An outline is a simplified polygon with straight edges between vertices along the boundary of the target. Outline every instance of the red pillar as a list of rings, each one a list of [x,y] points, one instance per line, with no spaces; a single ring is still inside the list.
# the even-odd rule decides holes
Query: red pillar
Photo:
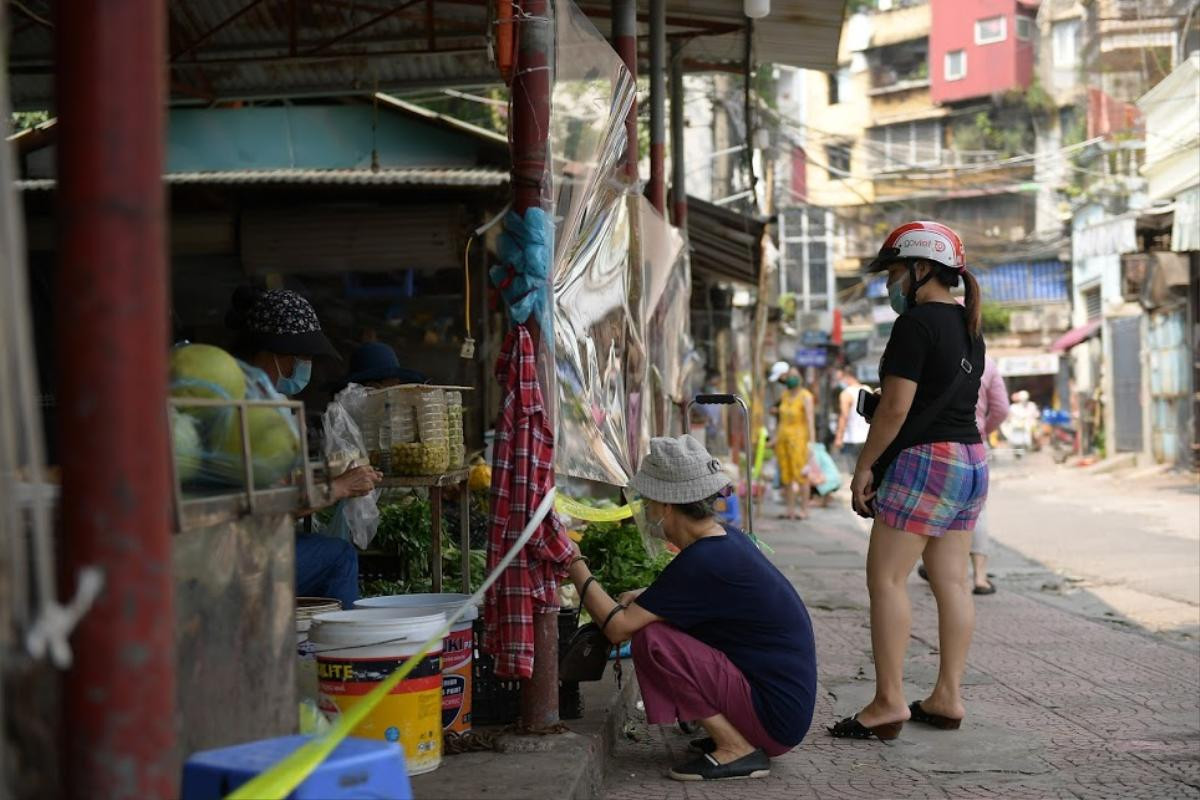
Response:
[[[636,86],[638,70],[637,39],[637,0],[612,0],[612,45],[628,69]],[[635,95],[626,119],[627,143],[625,170],[627,177],[632,181],[637,181],[639,172],[638,164],[639,150],[637,128],[637,104]]]
[[[545,205],[549,188],[545,179],[550,113],[551,73],[544,67],[551,66],[554,46],[552,8],[548,0],[527,0],[522,5],[524,13],[517,26],[518,52],[511,91],[514,210],[522,214],[529,208]],[[535,656],[532,676],[522,684],[521,715],[524,725],[534,729],[546,728],[558,722],[558,681],[557,612],[534,614]],[[531,316],[528,324],[536,341],[541,337],[536,322]]]
[[[175,665],[169,501],[172,495],[166,421],[167,275],[164,220],[165,6],[160,0],[94,0],[59,4],[55,22],[60,263],[55,307],[62,479],[62,523],[68,596],[81,566],[94,565],[102,569],[106,585],[72,637],[75,662],[64,683],[65,770],[69,796],[79,799],[177,797]]]
[[[648,188],[648,196],[653,206],[665,217],[666,213],[665,147],[666,143],[666,60],[667,54],[666,31],[666,0],[650,0],[650,34],[649,39],[650,61],[650,173]]]

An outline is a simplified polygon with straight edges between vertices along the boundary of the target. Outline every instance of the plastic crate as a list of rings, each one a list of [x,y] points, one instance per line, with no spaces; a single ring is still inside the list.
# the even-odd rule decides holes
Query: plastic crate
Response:
[[[494,658],[489,654],[482,652],[479,646],[483,636],[483,620],[477,620],[475,624],[475,636],[476,648],[473,661],[472,720],[473,726],[501,725],[512,724],[520,718],[521,681],[496,678],[494,670]],[[561,719],[579,719],[583,714],[582,697],[577,683],[559,685],[559,710]],[[561,609],[558,617],[559,653],[563,653],[578,627],[579,609]]]

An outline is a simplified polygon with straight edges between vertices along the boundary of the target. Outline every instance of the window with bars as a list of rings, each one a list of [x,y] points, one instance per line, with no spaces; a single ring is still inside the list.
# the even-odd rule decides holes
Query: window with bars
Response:
[[[874,128],[869,131],[868,142],[872,169],[876,171],[898,171],[915,166],[936,166],[942,162],[943,148],[943,128],[940,120],[898,124]]]
[[[1102,308],[1100,288],[1099,286],[1082,291],[1082,296],[1086,312],[1086,317],[1089,322],[1095,320],[1100,319],[1102,315]]]
[[[825,146],[826,165],[828,175],[831,180],[849,177],[851,169],[851,159],[850,146],[846,144],[831,144]]]

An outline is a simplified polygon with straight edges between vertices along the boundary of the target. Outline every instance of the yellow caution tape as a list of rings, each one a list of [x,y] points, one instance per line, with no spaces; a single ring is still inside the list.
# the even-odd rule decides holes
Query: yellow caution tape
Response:
[[[555,507],[557,511],[571,517],[589,522],[616,522],[632,517],[635,511],[635,504],[606,508],[596,508],[560,494],[555,497]]]
[[[477,604],[495,581],[530,539],[549,511],[557,490],[551,488],[527,524],[521,535],[472,596],[448,617],[443,627],[420,646],[415,654],[408,656],[403,664],[380,683],[359,702],[340,714],[338,720],[327,733],[312,739],[228,795],[226,800],[282,800],[301,784],[374,709],[423,660],[425,655],[442,643],[444,637],[469,606]]]
[[[755,457],[753,465],[753,479],[757,481],[761,473],[765,457],[768,434],[766,428],[762,427],[759,431]]]

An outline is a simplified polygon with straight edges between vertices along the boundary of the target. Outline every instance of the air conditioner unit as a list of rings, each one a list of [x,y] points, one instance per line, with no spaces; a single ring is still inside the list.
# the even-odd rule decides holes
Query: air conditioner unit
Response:
[[[1039,314],[1035,312],[1013,312],[1010,317],[1010,330],[1014,333],[1020,333],[1035,332],[1041,330],[1041,318]]]
[[[1049,331],[1063,331],[1071,328],[1071,313],[1069,308],[1056,307],[1043,310],[1042,321],[1045,329]]]

